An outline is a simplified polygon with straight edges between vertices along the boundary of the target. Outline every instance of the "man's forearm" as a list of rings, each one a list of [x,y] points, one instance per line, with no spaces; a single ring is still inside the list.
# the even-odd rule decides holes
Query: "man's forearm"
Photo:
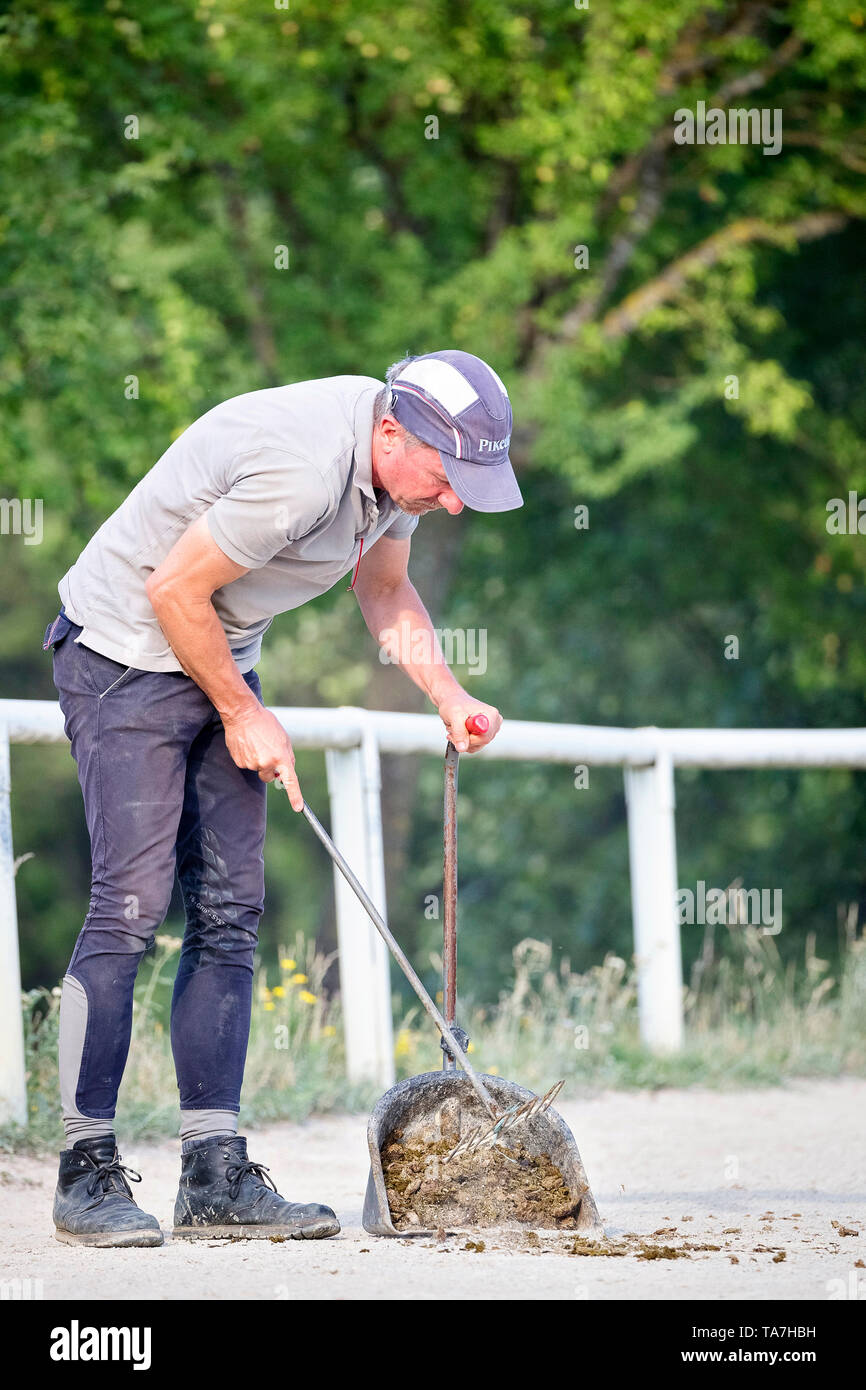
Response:
[[[163,631],[184,670],[203,690],[224,720],[235,720],[246,711],[258,708],[258,701],[243,679],[232,656],[223,627],[210,600],[181,596],[171,588],[162,590],[149,590],[150,600]]]
[[[206,694],[221,717],[227,751],[237,767],[254,771],[266,783],[279,778],[295,811],[302,811],[304,803],[294,766],[294,755],[288,734],[274,714],[262,705],[239,672],[212,601],[213,594],[249,571],[225,555],[211,538],[206,514],[189,527],[146,581],[146,593],[162,629],[184,671]]]
[[[429,615],[413,584],[407,578],[401,584],[358,599],[368,629],[389,657],[438,707],[445,699],[463,690],[446,663]]]

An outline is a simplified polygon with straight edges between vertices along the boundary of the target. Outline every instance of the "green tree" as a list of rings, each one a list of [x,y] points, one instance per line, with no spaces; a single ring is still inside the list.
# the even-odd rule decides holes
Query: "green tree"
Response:
[[[425,520],[412,562],[438,622],[489,629],[490,663],[477,689],[513,716],[590,722],[789,725],[862,723],[863,550],[858,537],[828,534],[826,502],[862,485],[863,369],[864,13],[848,0],[647,5],[621,0],[584,10],[553,1],[438,0],[396,11],[379,0],[310,1],[299,12],[224,0],[163,0],[147,8],[120,0],[11,0],[1,18],[0,409],[3,495],[44,499],[44,543],[0,536],[3,693],[52,696],[38,637],[55,608],[54,585],[83,543],[178,433],[219,399],[274,383],[339,372],[380,372],[396,357],[449,344],[487,356],[511,387],[517,423],[513,446],[528,505],[514,516]],[[568,771],[488,766],[467,768],[463,809],[465,952],[474,986],[489,994],[508,976],[510,944],[526,932],[550,937],[582,964],[629,939],[623,810],[619,776],[601,770],[578,792]],[[680,777],[681,879],[784,878],[791,947],[811,927],[833,943],[837,900],[862,898],[862,801],[857,774]],[[65,754],[16,753],[16,844],[36,852],[19,877],[25,961],[33,979],[62,970],[86,883],[86,844]],[[262,670],[271,700],[418,707],[397,673],[380,666],[353,603],[340,589],[275,625]],[[392,916],[405,940],[421,953],[436,940],[420,904],[438,878],[439,773],[432,763],[388,759],[386,800]],[[270,943],[291,919],[329,938],[328,872],[296,825],[272,818]],[[676,113],[699,105],[782,112],[782,149],[771,155],[754,143],[678,144]],[[307,771],[319,803],[325,792],[318,758]],[[58,870],[57,819],[70,829]],[[739,636],[738,660],[724,659],[726,636]],[[588,506],[589,529],[574,529],[576,505]],[[315,865],[314,893],[293,891]]]

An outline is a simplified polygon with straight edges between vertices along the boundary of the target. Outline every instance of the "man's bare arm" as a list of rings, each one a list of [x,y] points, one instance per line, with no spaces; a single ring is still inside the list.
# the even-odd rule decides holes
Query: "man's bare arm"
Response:
[[[471,695],[461,687],[445,661],[427,610],[408,576],[408,561],[411,543],[409,539],[391,539],[385,534],[363,558],[355,584],[355,593],[369,631],[413,682],[426,693],[436,707],[452,741],[459,750],[473,752],[490,742],[501,726],[502,718],[498,710]],[[483,736],[467,734],[465,724],[468,715],[484,712],[489,720],[489,731]],[[389,632],[397,635],[396,643],[388,637]]]
[[[264,781],[282,780],[294,810],[302,810],[303,799],[294,769],[294,755],[289,739],[278,720],[258,702],[237,668],[211,598],[216,591],[247,573],[248,569],[232,561],[219,549],[208,528],[205,515],[188,528],[147,580],[146,592],[162,629],[185,672],[200,686],[220,714],[230,755],[239,767],[255,770]]]

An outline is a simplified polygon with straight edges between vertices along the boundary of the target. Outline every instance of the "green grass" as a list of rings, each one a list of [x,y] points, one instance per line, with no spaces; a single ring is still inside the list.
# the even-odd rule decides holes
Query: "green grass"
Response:
[[[866,1075],[866,937],[851,930],[837,971],[818,957],[810,939],[801,961],[782,963],[774,938],[755,928],[733,928],[721,954],[709,930],[685,992],[686,1042],[675,1056],[654,1056],[639,1043],[635,967],[610,953],[600,965],[580,975],[565,960],[555,966],[550,944],[528,939],[515,948],[513,984],[493,1007],[468,1007],[461,1018],[472,1036],[471,1052],[475,1065],[540,1091],[563,1077],[570,1096],[611,1088],[770,1086],[794,1077]],[[242,1111],[245,1126],[281,1119],[301,1120],[316,1112],[369,1110],[377,1097],[377,1086],[351,1084],[346,1078],[339,1003],[325,998],[321,983],[331,962],[299,937],[291,953],[280,950],[279,982],[268,985],[261,969],[257,975]],[[125,1139],[157,1138],[178,1133],[177,1094],[167,1028],[171,984],[179,940],[161,935],[137,985],[131,1051],[118,1105],[117,1128]],[[57,1150],[63,1140],[56,1080],[59,988],[30,991],[23,999],[28,1076],[29,1124],[0,1128],[0,1149]],[[399,1078],[441,1066],[441,1050],[421,1007],[409,1010],[395,1028],[395,1060]]]
[[[251,1126],[278,1119],[302,1120],[314,1112],[369,1109],[379,1093],[374,1085],[357,1085],[347,1081],[339,1005],[325,1000],[321,983],[332,958],[319,955],[299,937],[291,951],[280,949],[279,981],[268,986],[263,968],[257,971],[242,1109],[244,1123]],[[132,1044],[118,1103],[116,1128],[125,1139],[154,1139],[177,1134],[179,1123],[178,1098],[168,1028],[171,987],[181,940],[160,934],[153,955],[146,958],[139,973],[134,1004]],[[63,1135],[57,1080],[57,1052],[60,988],[32,990],[23,996],[29,1115],[27,1127],[7,1125],[0,1128],[0,1149],[57,1150]]]

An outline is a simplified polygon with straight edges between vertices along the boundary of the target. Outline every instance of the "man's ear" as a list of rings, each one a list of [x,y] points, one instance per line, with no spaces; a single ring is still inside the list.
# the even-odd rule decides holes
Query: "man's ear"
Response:
[[[400,426],[394,417],[387,414],[382,417],[379,423],[382,441],[389,449],[393,449],[402,436],[402,431]]]

